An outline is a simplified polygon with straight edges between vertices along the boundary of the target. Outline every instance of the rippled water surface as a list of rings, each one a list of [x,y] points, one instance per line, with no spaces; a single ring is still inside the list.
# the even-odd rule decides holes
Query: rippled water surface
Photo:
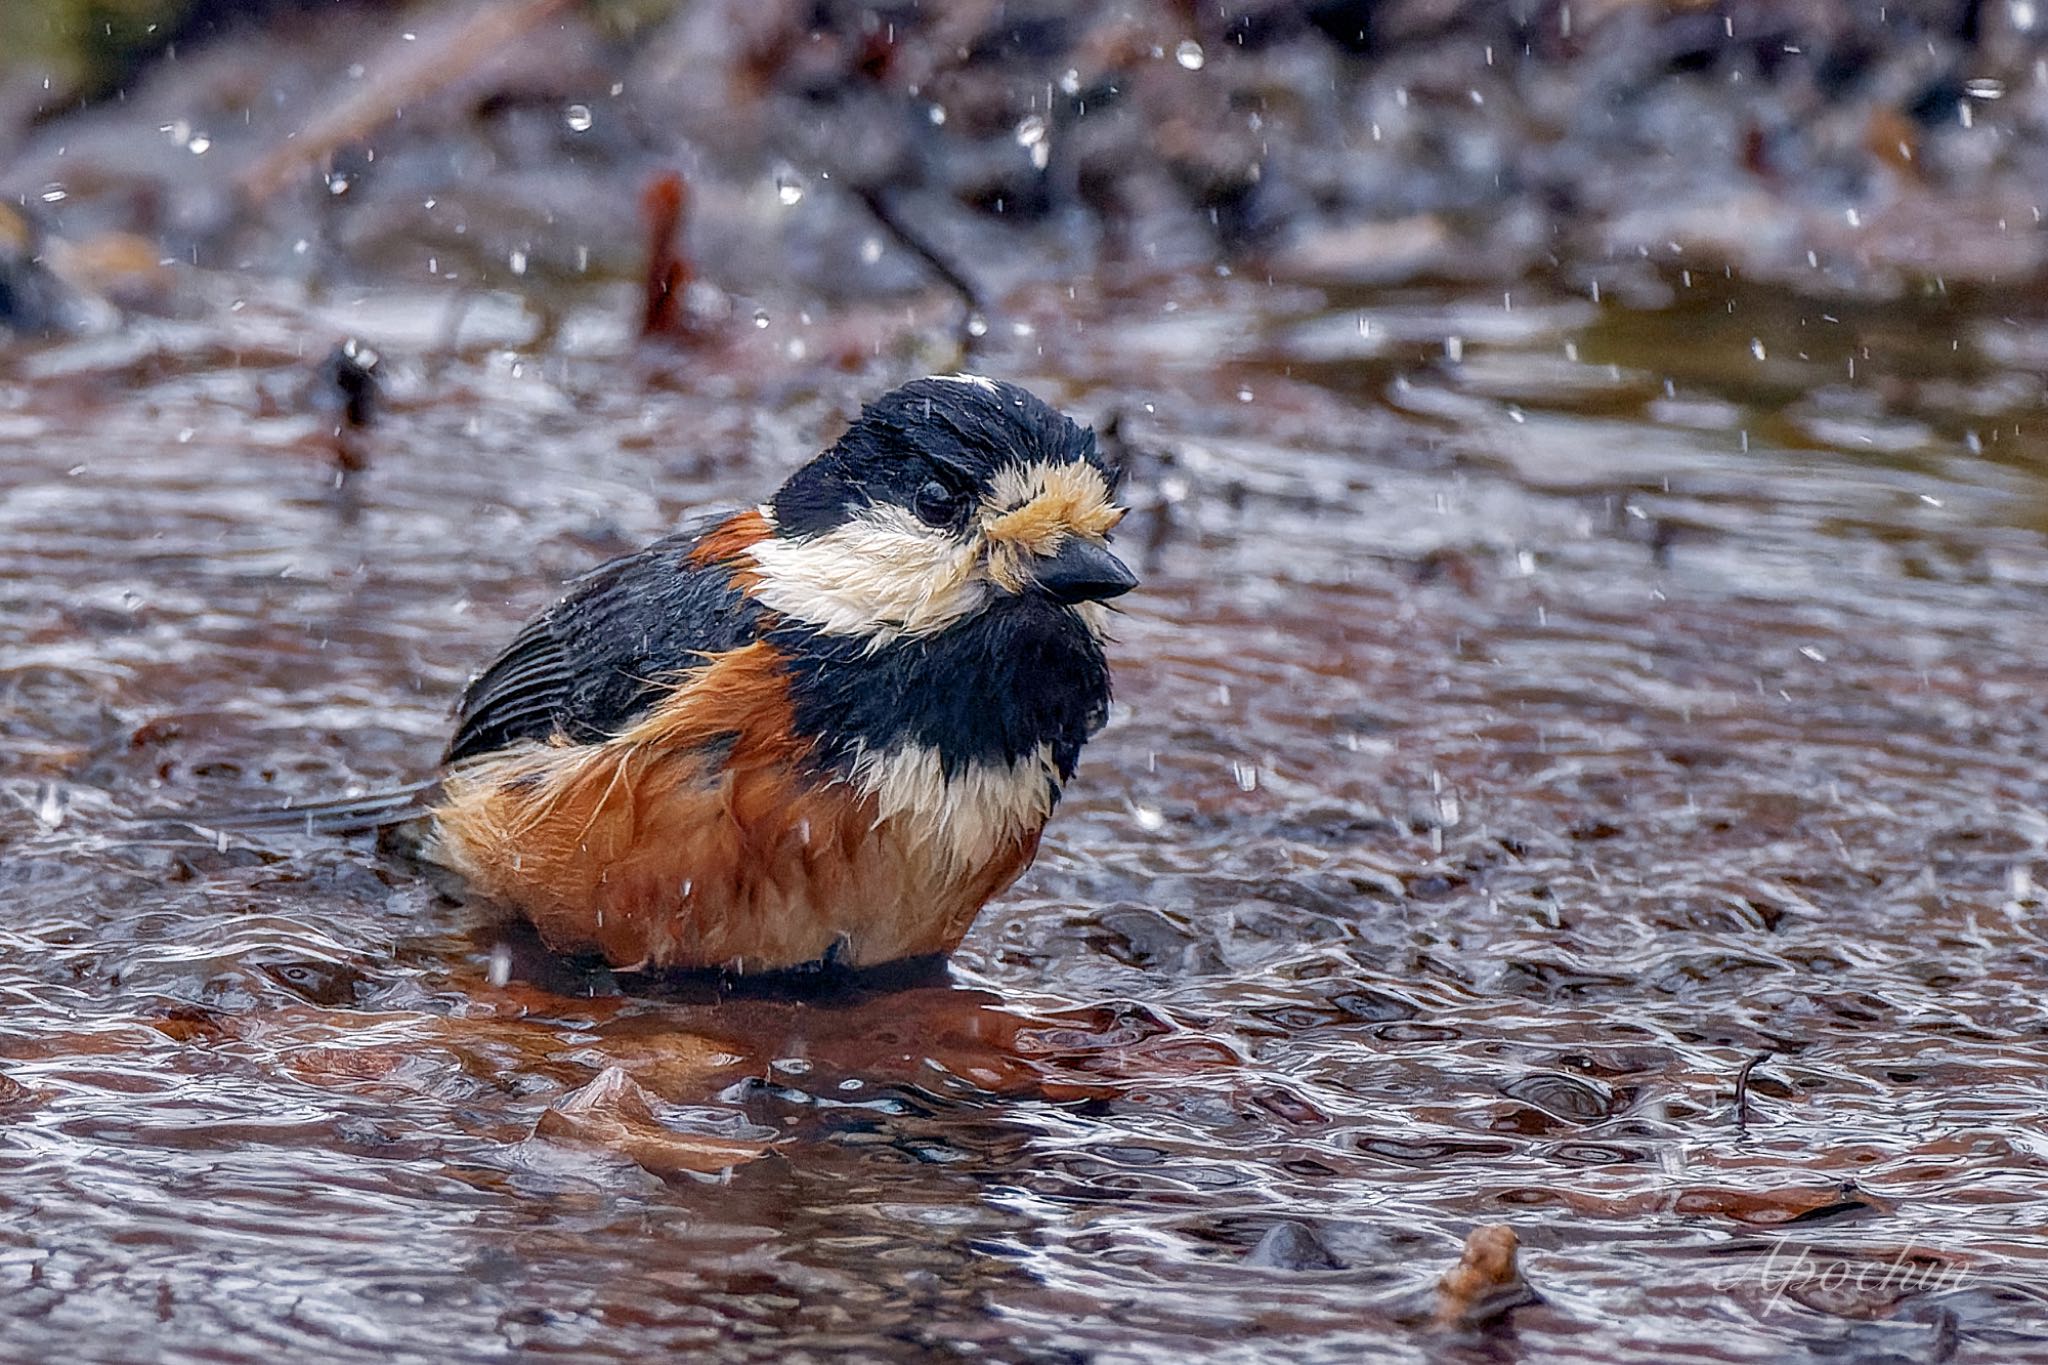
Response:
[[[1229,281],[1016,311],[978,362],[1114,427],[1135,471],[1126,541],[1148,577],[1117,624],[1118,704],[1027,878],[979,921],[946,979],[886,992],[719,999],[562,967],[390,841],[310,836],[216,843],[142,813],[387,785],[425,774],[459,685],[565,577],[709,504],[755,500],[869,394],[920,368],[883,317],[784,319],[691,354],[634,352],[597,309],[541,347],[512,305],[473,302],[454,343],[438,301],[251,296],[0,359],[0,1353],[19,1358],[429,1360],[861,1357],[1026,1360],[2048,1360],[2048,959],[2040,884],[2048,881],[2048,420],[2041,417],[2048,320],[2010,299],[1927,290],[1885,305],[1797,298],[1671,267],[1481,291],[1353,294]],[[383,349],[389,399],[359,474],[338,478],[315,362],[347,331]],[[1444,1322],[1436,1286],[1471,1231],[1510,1225],[1537,1303]]]

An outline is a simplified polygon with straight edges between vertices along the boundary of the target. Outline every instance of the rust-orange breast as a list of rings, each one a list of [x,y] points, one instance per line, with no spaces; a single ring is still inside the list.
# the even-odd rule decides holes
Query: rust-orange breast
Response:
[[[600,744],[528,743],[464,765],[448,777],[438,809],[435,856],[488,896],[521,910],[557,952],[597,952],[615,966],[774,970],[816,961],[831,953],[851,967],[952,950],[984,903],[1021,875],[1036,852],[1044,812],[1029,813],[969,844],[951,838],[929,810],[902,809],[849,779],[823,781],[802,770],[806,749],[794,735],[782,660],[770,646],[756,643],[713,658],[634,727]]]

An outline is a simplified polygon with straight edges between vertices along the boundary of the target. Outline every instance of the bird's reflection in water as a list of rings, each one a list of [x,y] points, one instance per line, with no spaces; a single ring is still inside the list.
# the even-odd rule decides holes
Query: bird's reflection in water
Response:
[[[734,1084],[749,1082],[827,1097],[891,1087],[921,1091],[966,1089],[1001,1096],[1063,1100],[1099,1096],[1102,1078],[1073,1071],[1074,1053],[1130,1041],[1120,1010],[1102,1007],[1031,1008],[958,980],[944,958],[928,958],[855,973],[833,968],[738,978],[708,973],[630,974],[552,955],[524,922],[508,921],[479,927],[460,984],[502,1019],[508,1006],[530,1024],[558,1021],[569,1059],[595,1067],[615,1066],[667,1101],[701,1103],[738,1094]]]

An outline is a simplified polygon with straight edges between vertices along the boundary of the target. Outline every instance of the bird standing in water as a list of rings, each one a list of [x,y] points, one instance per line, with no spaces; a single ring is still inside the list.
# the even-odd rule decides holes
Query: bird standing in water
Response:
[[[619,969],[710,968],[759,973],[821,963],[857,968],[951,952],[984,904],[1023,873],[1086,740],[1103,724],[1110,696],[1101,604],[1136,584],[1104,542],[1123,514],[1093,434],[1013,384],[962,376],[916,380],[871,403],[835,444],[797,471],[767,503],[678,533],[588,573],[530,623],[462,696],[427,851],[481,892],[522,912],[556,952],[600,955]]]

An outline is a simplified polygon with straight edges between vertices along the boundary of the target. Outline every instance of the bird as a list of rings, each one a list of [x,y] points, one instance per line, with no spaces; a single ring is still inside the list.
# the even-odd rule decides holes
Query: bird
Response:
[[[1120,474],[1089,430],[1015,383],[959,374],[915,379],[872,400],[836,440],[755,507],[711,515],[574,579],[463,691],[429,804],[424,856],[531,923],[549,950],[627,971],[708,970],[741,976],[833,967],[854,971],[951,955],[983,907],[1025,872],[1088,740],[1105,724],[1111,698],[1106,605],[1138,582],[1107,544],[1125,509],[1117,501]]]

